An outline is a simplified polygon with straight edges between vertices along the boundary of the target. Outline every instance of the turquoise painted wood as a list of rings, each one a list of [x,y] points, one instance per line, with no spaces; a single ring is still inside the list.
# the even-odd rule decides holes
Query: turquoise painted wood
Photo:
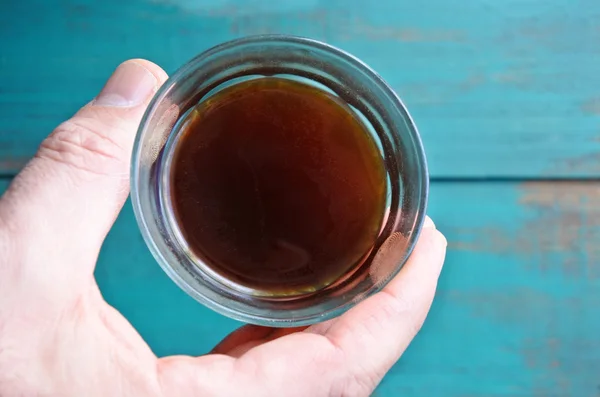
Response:
[[[482,397],[597,397],[600,391],[600,246],[594,242],[600,241],[600,187],[593,183],[483,183],[433,183],[430,213],[449,240],[448,258],[440,281],[438,294],[424,327],[404,356],[391,370],[376,392],[375,396]],[[204,308],[179,290],[165,275],[149,254],[136,227],[131,207],[127,204],[103,247],[96,272],[97,279],[105,298],[128,318],[158,355],[181,354],[205,354],[219,340],[240,324]]]
[[[0,191],[33,153],[44,135],[95,95],[115,66],[126,58],[143,57],[161,64],[169,73],[202,50],[227,39],[257,33],[290,33],[324,40],[356,54],[380,72],[405,101],[420,127],[434,180],[429,211],[449,241],[448,257],[432,312],[421,333],[379,387],[375,396],[482,397],[600,397],[600,203],[599,182],[518,182],[528,180],[597,178],[600,171],[600,3],[596,0],[431,0],[426,2],[381,0],[367,4],[361,0],[290,0],[280,3],[264,0],[29,0],[0,2]],[[239,325],[200,306],[184,294],[164,275],[145,247],[128,203],[102,249],[96,275],[104,296],[132,322],[158,355],[207,353],[217,341]],[[511,182],[480,182],[483,177],[515,180]]]
[[[388,0],[367,3],[363,0],[288,0],[280,3],[268,0],[31,0],[0,2],[0,173],[13,174],[33,153],[41,137],[95,95],[116,64],[130,57],[146,57],[160,64],[170,72],[201,51],[222,41],[250,34],[271,33],[290,33],[324,40],[356,54],[380,72],[406,101],[422,132],[434,177],[596,177],[600,170],[600,28],[600,3],[596,0],[431,0],[427,2]]]

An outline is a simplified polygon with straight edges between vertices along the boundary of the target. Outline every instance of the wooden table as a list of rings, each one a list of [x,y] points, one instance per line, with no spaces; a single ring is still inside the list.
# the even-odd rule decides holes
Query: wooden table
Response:
[[[324,40],[356,54],[382,74],[406,102],[420,128],[430,163],[432,184],[429,213],[449,239],[448,259],[431,315],[413,344],[377,389],[376,396],[480,397],[491,396],[587,397],[600,396],[600,96],[600,2],[596,0],[433,0],[422,2],[394,0],[293,0],[282,3],[266,0],[32,0],[19,2],[6,0],[0,6],[0,169],[2,190],[33,153],[42,138],[95,94],[117,64],[128,58],[143,57],[155,61],[171,72],[198,52],[227,39],[258,33],[290,33]],[[96,273],[106,299],[124,313],[158,354],[203,354],[238,324],[204,308],[180,291],[159,268],[144,245],[128,203],[106,241]]]

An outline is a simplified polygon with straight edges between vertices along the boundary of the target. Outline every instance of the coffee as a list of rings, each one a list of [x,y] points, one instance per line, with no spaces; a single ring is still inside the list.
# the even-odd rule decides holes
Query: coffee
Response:
[[[291,296],[316,292],[344,278],[360,267],[372,249],[382,226],[386,203],[386,174],[380,150],[365,125],[347,105],[334,95],[308,84],[279,77],[265,77],[236,84],[218,92],[192,109],[180,123],[181,130],[174,147],[169,187],[175,222],[190,251],[215,273],[242,287],[249,288],[260,294],[274,296]]]

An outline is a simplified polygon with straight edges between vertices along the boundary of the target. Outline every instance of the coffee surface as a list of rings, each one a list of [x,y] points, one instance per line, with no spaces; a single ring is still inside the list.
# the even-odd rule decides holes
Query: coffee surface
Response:
[[[182,123],[174,154],[170,178],[170,194],[176,222],[190,250],[216,273],[240,285],[269,294],[295,295],[317,291],[343,277],[361,264],[372,248],[381,227],[385,204],[386,176],[380,151],[365,126],[339,98],[311,85],[282,78],[266,77],[240,83],[220,91],[196,106]]]

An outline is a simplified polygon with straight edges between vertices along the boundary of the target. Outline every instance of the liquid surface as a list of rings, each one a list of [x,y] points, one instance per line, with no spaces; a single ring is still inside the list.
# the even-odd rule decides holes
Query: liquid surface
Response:
[[[381,226],[385,204],[386,175],[379,150],[365,127],[339,99],[315,87],[286,79],[269,77],[243,82],[219,92],[196,107],[182,125],[181,135],[176,144],[171,174],[171,200],[179,228],[191,251],[216,273],[240,285],[268,294],[294,295],[316,291],[336,281],[356,268],[370,252]]]

